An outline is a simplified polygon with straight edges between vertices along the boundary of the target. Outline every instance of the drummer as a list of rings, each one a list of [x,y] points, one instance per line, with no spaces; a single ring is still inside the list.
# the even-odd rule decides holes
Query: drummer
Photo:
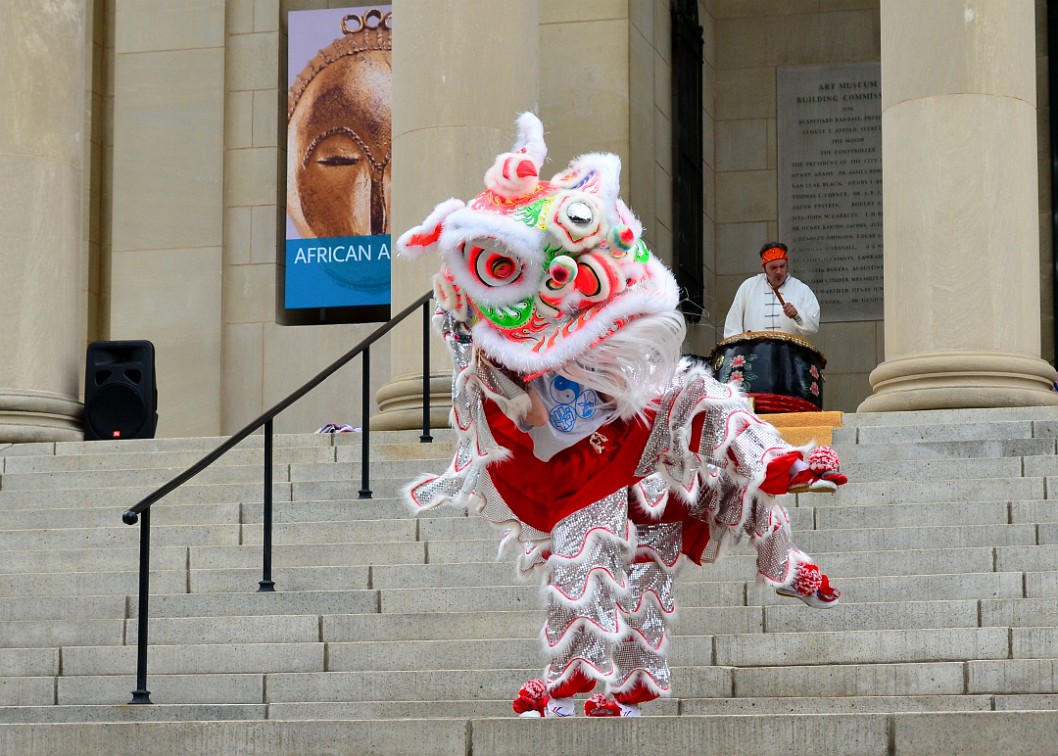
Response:
[[[820,311],[818,301],[809,287],[789,274],[788,247],[781,242],[766,242],[760,250],[762,272],[744,281],[739,288],[727,316],[724,331],[724,339],[748,331],[774,331],[800,336],[806,336],[818,332]]]

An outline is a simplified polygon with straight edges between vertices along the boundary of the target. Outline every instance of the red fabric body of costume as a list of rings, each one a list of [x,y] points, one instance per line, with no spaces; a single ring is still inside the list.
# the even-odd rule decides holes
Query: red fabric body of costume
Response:
[[[601,454],[591,443],[591,437],[585,438],[545,462],[533,455],[533,441],[529,434],[521,431],[492,400],[484,399],[483,406],[493,438],[511,454],[506,460],[488,465],[489,473],[494,485],[514,514],[523,522],[543,532],[550,532],[556,523],[570,514],[635,483],[643,477],[634,474],[651,431],[651,423],[636,420],[611,422],[599,428],[597,433],[605,438]],[[641,525],[663,522],[683,522],[683,552],[698,564],[710,537],[708,524],[688,516],[682,503],[671,497],[666,511],[660,519],[648,517],[636,506],[629,506],[629,519]],[[706,415],[700,412],[692,419],[691,448],[698,448]],[[654,411],[651,407],[647,416],[653,421]]]
[[[482,404],[495,441],[510,452],[509,458],[487,466],[493,483],[518,520],[544,532],[550,532],[556,523],[571,514],[640,480],[635,473],[651,429],[649,423],[618,420],[601,426],[593,437],[588,437],[557,453],[547,462],[534,456],[532,437],[517,427],[493,401],[485,399]],[[601,453],[591,444],[591,438],[604,437]]]

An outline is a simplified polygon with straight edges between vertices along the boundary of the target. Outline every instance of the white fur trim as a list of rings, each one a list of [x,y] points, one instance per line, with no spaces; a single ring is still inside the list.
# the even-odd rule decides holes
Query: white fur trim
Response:
[[[527,111],[520,114],[517,120],[518,142],[513,146],[516,150],[524,147],[527,154],[538,167],[542,166],[547,156],[547,150],[543,134],[543,124],[535,114]]]
[[[544,231],[529,227],[512,218],[495,213],[464,208],[448,215],[439,242],[439,246],[446,265],[458,285],[478,304],[490,306],[502,306],[514,304],[536,293],[541,285],[541,272],[543,257]],[[493,239],[501,243],[507,253],[521,265],[521,278],[508,286],[490,286],[483,283],[469,268],[459,245],[478,240]]]
[[[437,240],[429,244],[412,244],[412,239],[417,235],[429,236],[441,225],[450,214],[464,207],[465,203],[461,199],[451,198],[437,205],[422,223],[410,229],[398,237],[395,247],[399,255],[410,258],[414,258],[437,249]]]

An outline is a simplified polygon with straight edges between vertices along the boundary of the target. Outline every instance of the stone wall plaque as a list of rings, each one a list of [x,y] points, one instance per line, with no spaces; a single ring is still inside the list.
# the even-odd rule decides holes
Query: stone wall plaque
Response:
[[[811,287],[819,300],[823,321],[875,320],[883,318],[882,193],[880,66],[879,62],[815,67],[784,67],[778,69],[777,121],[779,238],[791,247],[791,272]]]

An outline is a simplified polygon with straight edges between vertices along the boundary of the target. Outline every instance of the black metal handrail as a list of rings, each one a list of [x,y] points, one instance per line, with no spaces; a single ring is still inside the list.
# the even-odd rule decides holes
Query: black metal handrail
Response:
[[[139,585],[137,634],[137,680],[131,704],[151,704],[150,693],[146,686],[148,626],[150,508],[155,503],[201,472],[258,429],[264,429],[263,557],[263,575],[257,592],[275,592],[275,585],[271,575],[272,561],[272,478],[273,418],[315,388],[327,378],[358,355],[363,354],[362,377],[362,478],[359,499],[370,499],[372,494],[369,484],[369,422],[370,346],[416,310],[422,307],[423,319],[423,430],[420,443],[432,442],[429,413],[430,313],[428,306],[433,292],[427,292],[310,380],[251,422],[193,465],[125,511],[121,520],[130,526],[140,522]]]

